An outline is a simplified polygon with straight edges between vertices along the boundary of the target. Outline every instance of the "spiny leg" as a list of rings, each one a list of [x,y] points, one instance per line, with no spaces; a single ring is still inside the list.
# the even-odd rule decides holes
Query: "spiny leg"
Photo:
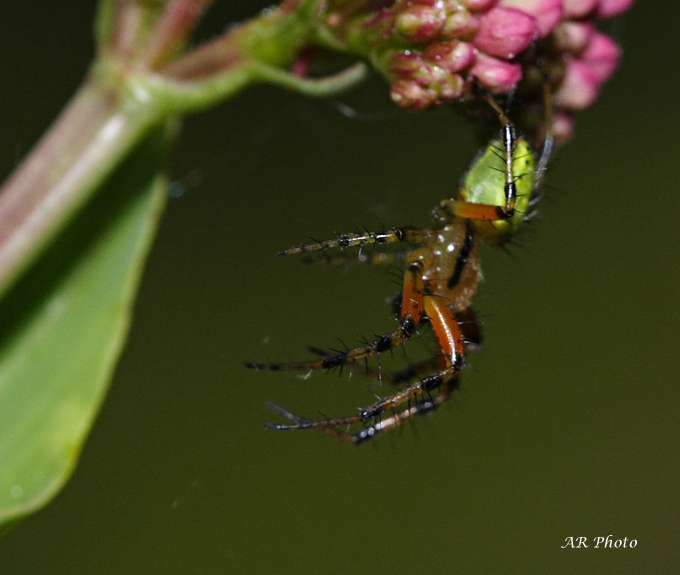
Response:
[[[346,365],[392,349],[400,345],[415,333],[415,325],[409,321],[393,332],[378,337],[361,345],[345,350],[337,350],[332,353],[324,355],[320,359],[282,363],[262,363],[250,362],[245,364],[246,368],[262,371],[308,371],[341,368]],[[317,348],[311,348],[315,353],[320,350]]]
[[[514,126],[490,93],[480,87],[484,97],[495,112],[502,126],[499,138],[491,142],[486,151],[471,167],[465,180],[466,183],[455,202],[453,211],[457,216],[480,222],[489,221],[494,227],[501,222],[508,222],[513,227],[531,215],[531,209],[553,149],[554,140],[552,94],[549,81],[546,76],[543,83],[543,96],[546,125],[541,154],[536,162],[533,151],[527,140],[518,136]],[[498,157],[502,162],[502,167],[487,167],[503,173],[503,200],[499,199],[488,187],[493,178],[485,176],[483,170],[489,158],[488,154]],[[472,186],[479,185],[477,191],[471,192],[468,185],[468,180]],[[474,174],[479,177],[469,177]]]
[[[553,150],[554,144],[553,109],[551,87],[550,89],[549,79],[545,76],[543,84],[543,92],[546,126],[543,147],[536,169],[536,175],[534,184],[535,188],[538,188],[545,173]]]
[[[393,429],[419,415],[423,415],[438,408],[443,403],[448,400],[451,394],[458,386],[458,377],[449,379],[443,383],[439,392],[435,396],[428,395],[427,398],[417,402],[413,405],[402,411],[381,419],[375,423],[364,428],[353,434],[349,440],[357,444],[362,443],[376,437],[379,433]],[[341,435],[337,434],[340,439],[347,439]]]
[[[297,416],[275,404],[270,404],[271,409],[294,422],[290,424],[268,424],[267,429],[282,430],[317,429],[342,439],[358,443],[371,438],[378,432],[395,427],[419,414],[432,410],[448,398],[452,382],[456,382],[463,362],[464,345],[462,335],[452,312],[443,300],[427,295],[424,299],[424,309],[430,319],[441,348],[445,369],[421,379],[398,392],[382,399],[370,406],[361,410],[358,415],[348,417],[311,420]],[[372,420],[376,421],[354,433],[343,431],[342,427],[350,428],[355,425],[364,425]],[[382,418],[382,414],[388,411],[392,412],[390,417]],[[400,411],[395,411],[407,402],[407,409]],[[442,389],[433,398],[432,391]]]
[[[264,371],[305,371],[337,368],[395,348],[414,335],[423,313],[424,283],[422,276],[422,263],[416,260],[408,265],[405,274],[399,328],[392,333],[380,336],[357,347],[327,355],[315,360],[284,363],[245,363],[246,368]]]
[[[334,425],[319,426],[315,421],[299,417],[271,402],[267,404],[271,409],[280,415],[294,422],[290,424],[267,424],[265,428],[275,430],[318,429],[339,439],[356,444],[360,444],[376,437],[379,433],[393,429],[419,415],[423,415],[434,410],[448,399],[458,384],[458,378],[453,378],[446,381],[435,396],[429,396],[421,400],[401,411],[380,419],[371,425],[365,426],[355,432],[343,431],[340,427],[349,427],[354,424],[362,423],[359,416],[336,420]]]
[[[442,364],[443,354],[439,354],[410,364],[401,369],[387,372],[377,367],[372,367],[366,364],[358,366],[365,375],[376,378],[382,383],[393,385],[405,384],[427,373],[432,373],[435,369],[446,370],[446,365]],[[482,338],[481,331],[472,308],[467,308],[454,316],[462,334],[464,342],[464,355],[476,350],[481,346]],[[312,352],[322,356],[327,354],[326,351],[313,348],[309,348]]]
[[[446,303],[441,299],[426,295],[424,306],[438,340],[441,350],[442,361],[445,361],[446,368],[423,378],[413,383],[402,390],[386,397],[361,411],[361,420],[366,421],[379,416],[385,411],[393,409],[421,394],[428,394],[439,387],[449,379],[457,376],[463,366],[464,350],[463,336],[453,314]]]
[[[516,130],[514,125],[496,101],[487,90],[483,89],[483,96],[490,105],[497,115],[502,125],[500,135],[503,146],[503,155],[505,174],[505,191],[506,204],[501,213],[502,217],[497,219],[508,219],[514,214],[517,194],[513,164],[513,160],[517,138]]]
[[[496,114],[501,124],[500,139],[501,146],[499,152],[503,152],[501,158],[503,162],[505,205],[470,202],[460,199],[455,202],[455,213],[460,217],[480,221],[491,221],[506,220],[514,217],[517,199],[517,188],[514,164],[516,160],[515,155],[516,144],[518,140],[515,127],[506,114],[490,93],[478,83],[476,88],[481,91],[483,97],[489,104]]]
[[[446,369],[446,363],[441,363],[446,357],[440,353],[425,359],[411,363],[400,369],[386,372],[379,367],[368,366],[368,362],[358,363],[356,367],[365,375],[377,379],[382,383],[393,385],[404,384],[433,371]],[[465,355],[476,350],[481,346],[482,340],[481,330],[474,312],[470,307],[454,315],[463,337]],[[323,357],[330,354],[328,350],[311,346],[307,349],[316,355]],[[430,320],[424,314],[421,322]]]
[[[383,419],[382,414],[388,411],[392,412],[393,416],[397,413],[395,409],[407,402],[409,407],[401,413],[406,413],[412,409],[411,402],[417,404],[429,401],[434,408],[437,404],[432,399],[432,392],[457,378],[459,369],[450,364],[447,369],[422,379],[399,392],[384,398],[370,406],[362,409],[358,415],[343,417],[312,420],[295,415],[272,402],[268,402],[268,406],[277,413],[294,422],[290,424],[267,424],[265,428],[273,430],[286,430],[317,429],[335,435],[339,433],[338,428],[359,425],[365,425],[372,420],[376,420],[377,424]]]
[[[277,253],[278,256],[292,255],[314,251],[325,250],[337,248],[342,249],[348,248],[353,246],[376,245],[400,242],[417,245],[428,243],[435,234],[434,230],[406,227],[386,229],[378,232],[367,231],[362,233],[353,233],[341,234],[336,238],[331,240],[319,241],[292,247]]]

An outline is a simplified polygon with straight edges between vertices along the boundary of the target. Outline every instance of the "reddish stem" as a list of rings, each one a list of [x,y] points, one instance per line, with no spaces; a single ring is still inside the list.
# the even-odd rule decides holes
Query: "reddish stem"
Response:
[[[105,86],[95,78],[90,78],[81,88],[44,137],[3,185],[0,197],[0,295],[6,290],[69,218],[87,200],[90,191],[100,184],[131,146],[157,118],[151,109],[139,108],[125,111],[113,87]]]
[[[159,16],[150,32],[143,64],[149,69],[157,69],[170,59],[176,50],[182,46],[193,31],[196,25],[213,0],[170,0]]]
[[[122,61],[128,61],[134,53],[139,33],[143,20],[143,11],[139,4],[130,2],[117,2],[114,17],[111,39],[111,48],[116,57]]]

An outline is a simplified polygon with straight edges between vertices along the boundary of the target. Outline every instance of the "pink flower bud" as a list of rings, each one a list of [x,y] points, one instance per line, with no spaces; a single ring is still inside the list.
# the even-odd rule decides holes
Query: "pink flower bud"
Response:
[[[508,93],[515,87],[522,77],[522,69],[520,64],[516,63],[512,63],[494,58],[481,53],[477,55],[475,63],[470,71],[469,76],[476,77],[481,84],[492,92],[499,93]]]
[[[472,65],[476,56],[476,50],[470,43],[454,40],[434,43],[429,45],[421,54],[424,59],[428,60],[452,73],[458,72]]]
[[[599,91],[600,83],[594,71],[586,62],[580,60],[576,60],[571,62],[567,65],[564,78],[559,88],[554,96],[554,102],[556,107],[568,110],[575,111],[586,108],[593,104],[597,98]]]
[[[593,23],[566,21],[558,25],[554,31],[555,43],[555,48],[560,51],[566,52],[572,54],[580,54],[588,45],[595,29]]]
[[[564,12],[565,17],[571,19],[577,19],[585,17],[592,12],[598,4],[600,0],[563,0]]]
[[[574,120],[572,115],[560,112],[556,112],[553,117],[552,127],[556,145],[561,146],[570,140],[573,133]]]
[[[403,51],[392,54],[389,60],[389,68],[390,72],[400,75],[414,75],[424,65],[423,60],[419,53],[408,51]]]
[[[443,103],[443,100],[450,100],[460,98],[465,89],[465,82],[460,75],[447,73],[444,77],[444,74],[437,83],[433,87],[437,93],[437,104]]]
[[[474,39],[474,44],[481,50],[490,55],[508,59],[512,58],[528,47],[537,35],[536,21],[530,15],[515,9],[496,7],[484,14],[480,19],[480,24]]]
[[[467,10],[461,8],[449,12],[441,32],[442,36],[446,38],[459,39],[471,39],[477,31],[479,24],[479,18],[471,13]]]
[[[414,3],[409,5],[398,14],[396,18],[396,27],[405,39],[415,43],[425,43],[438,37],[444,25],[446,18],[443,2],[439,1],[423,1],[425,2]]]
[[[422,110],[430,106],[435,98],[431,91],[414,81],[402,79],[392,84],[391,91],[391,99],[398,105],[403,108],[414,111]]]
[[[600,0],[596,15],[600,18],[610,18],[619,14],[629,9],[635,0]]]
[[[562,0],[501,0],[499,6],[510,8],[514,8],[532,16],[537,21],[540,36],[543,37],[549,34],[561,20],[563,16]]]
[[[423,86],[426,87],[435,89],[440,84],[446,82],[450,74],[442,68],[425,61],[423,66],[414,74],[412,76],[415,80]]]
[[[601,84],[611,76],[618,66],[621,53],[619,46],[610,38],[604,34],[596,31],[593,35],[589,43],[580,58],[588,64],[597,77]]]
[[[554,115],[562,122],[558,138],[566,139],[571,132],[575,112],[595,102],[604,81],[616,70],[621,52],[613,41],[596,30],[595,17],[615,15],[631,6],[632,0],[333,0],[331,14],[327,17],[330,33],[339,44],[347,43],[348,48],[372,62],[392,85],[392,99],[401,107],[413,110],[432,108],[455,99],[475,100],[478,95],[473,89],[473,78],[493,94],[508,94],[521,83],[522,102],[515,105],[528,119],[521,124],[525,130],[532,131],[531,139],[541,141],[540,125],[532,118],[539,117],[544,106],[541,87],[546,74],[554,97]],[[337,20],[331,19],[336,10]]]
[[[485,11],[493,7],[497,2],[497,0],[459,0],[459,2],[469,10],[475,12],[480,12]]]

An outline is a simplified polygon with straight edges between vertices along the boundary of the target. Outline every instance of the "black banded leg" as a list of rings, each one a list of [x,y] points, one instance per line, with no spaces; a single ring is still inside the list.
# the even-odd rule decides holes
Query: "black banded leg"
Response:
[[[380,336],[357,347],[327,355],[317,360],[283,363],[246,363],[246,368],[268,371],[279,371],[288,370],[304,371],[339,368],[343,366],[395,348],[403,343],[415,334],[417,326],[421,320],[423,308],[423,296],[425,288],[422,276],[422,264],[418,262],[412,262],[408,265],[404,278],[403,295],[401,303],[400,318],[400,326],[396,331]]]
[[[252,362],[244,364],[246,368],[263,371],[301,371],[322,370],[340,368],[347,364],[356,362],[377,354],[393,349],[412,337],[416,330],[416,323],[408,316],[397,330],[389,334],[382,335],[362,345],[343,351],[339,351],[326,355],[316,360],[282,363],[258,363]],[[319,352],[318,348],[312,348],[314,352]]]
[[[374,438],[380,433],[391,430],[420,415],[424,415],[435,410],[442,404],[449,399],[450,395],[458,387],[458,377],[447,380],[443,385],[439,392],[435,396],[429,395],[411,405],[406,409],[402,411],[380,419],[379,421],[360,430],[351,435],[350,441],[357,444],[362,443]],[[349,439],[338,434],[336,436],[342,439]]]
[[[292,255],[314,251],[325,250],[337,248],[342,249],[354,246],[377,245],[399,242],[404,242],[410,244],[423,244],[429,242],[434,235],[434,231],[427,229],[419,229],[408,227],[386,229],[378,232],[351,233],[341,234],[336,239],[321,241],[316,241],[277,252],[278,256]]]
[[[433,374],[429,375],[361,410],[359,415],[349,417],[318,420],[311,420],[299,417],[274,404],[269,405],[273,410],[292,421],[292,424],[271,425],[267,428],[277,430],[318,429],[344,440],[355,442],[365,441],[381,431],[395,427],[418,414],[430,411],[447,398],[450,391],[450,382],[457,380],[463,361],[464,346],[463,337],[453,314],[447,305],[438,298],[427,296],[424,302],[424,309],[429,318],[439,342],[442,353],[442,360],[446,368]],[[363,429],[356,432],[342,431],[342,427],[350,427],[363,424]],[[391,414],[383,421],[383,415],[386,411]],[[402,409],[403,404],[407,404],[406,409]]]
[[[407,408],[399,411],[392,410],[389,416],[381,417],[374,417],[375,421],[367,425],[362,415],[340,418],[334,418],[319,420],[312,420],[300,417],[271,402],[267,404],[273,411],[292,422],[288,424],[267,424],[266,428],[272,430],[285,431],[309,429],[316,429],[342,440],[357,444],[363,443],[374,438],[382,432],[391,430],[408,421],[434,410],[448,399],[458,385],[458,377],[450,377],[441,383],[441,387],[435,395],[429,392],[425,393],[409,402]],[[353,426],[362,425],[360,429],[352,431]]]

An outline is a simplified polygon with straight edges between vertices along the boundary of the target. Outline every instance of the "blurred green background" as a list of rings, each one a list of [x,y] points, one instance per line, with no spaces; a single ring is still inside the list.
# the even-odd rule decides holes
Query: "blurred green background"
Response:
[[[73,573],[531,573],[677,573],[680,569],[678,538],[680,314],[678,149],[677,3],[641,2],[611,30],[626,50],[623,65],[594,108],[579,117],[576,136],[552,164],[541,218],[510,256],[488,249],[483,256],[486,281],[475,304],[484,321],[485,347],[470,357],[462,389],[437,413],[358,449],[317,433],[266,433],[264,423],[278,419],[264,407],[269,398],[299,413],[343,415],[372,401],[375,388],[364,378],[319,374],[304,382],[293,375],[248,372],[242,362],[303,358],[305,345],[332,346],[393,328],[386,297],[398,290],[389,269],[308,267],[272,254],[311,236],[322,238],[359,226],[426,225],[433,205],[454,191],[477,146],[469,128],[448,111],[413,116],[393,109],[380,80],[338,101],[312,101],[268,86],[253,89],[213,111],[189,119],[171,170],[176,184],[140,290],[134,324],[111,389],[72,479],[53,503],[0,540],[0,574]],[[48,125],[77,86],[91,58],[94,2],[75,0],[69,3],[17,2],[0,5],[0,142],[0,174],[7,175]],[[266,4],[241,1],[216,6],[200,33],[206,39],[229,23],[250,16]],[[636,538],[636,549],[561,549],[567,536]],[[345,104],[357,112],[351,119],[339,112]]]

